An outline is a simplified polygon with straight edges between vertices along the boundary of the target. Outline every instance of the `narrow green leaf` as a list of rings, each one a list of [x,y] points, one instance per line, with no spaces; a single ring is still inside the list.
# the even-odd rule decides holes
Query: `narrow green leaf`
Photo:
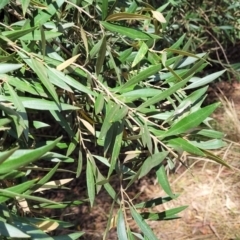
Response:
[[[34,184],[35,182],[36,184],[37,179],[33,179],[35,180],[32,180],[16,185],[15,186],[4,189],[4,190],[8,191],[13,193],[11,194],[19,194],[23,193],[27,190],[31,188]],[[0,195],[0,203],[2,203],[6,201],[10,198],[12,198],[12,196],[4,195],[6,194],[2,193]]]
[[[182,206],[180,207],[179,207],[167,210],[163,212],[157,213],[147,212],[141,213],[141,216],[145,219],[156,221],[163,220],[179,218],[176,214],[177,214],[182,211],[186,209],[189,206]]]
[[[200,148],[201,149],[210,150],[219,149],[223,147],[226,147],[227,146],[226,142],[225,142],[221,139],[210,139],[212,140],[204,141],[191,141],[191,145],[192,144],[196,147]]]
[[[174,199],[168,196],[166,197],[161,197],[150,200],[146,202],[142,202],[133,206],[136,208],[152,208],[154,207],[170,201]],[[173,195],[175,196],[174,200],[175,199],[180,195]]]
[[[89,94],[93,96],[95,96],[95,93],[92,91],[91,91],[90,87],[85,86],[78,81],[77,81],[73,78],[69,77],[71,76],[65,75],[64,76],[64,80],[67,84],[71,86],[80,92],[85,92],[83,93]]]
[[[9,90],[9,92],[12,98],[13,103],[17,110],[17,112],[21,117],[22,119],[20,120],[19,118],[19,122],[21,121],[23,122],[22,125],[24,128],[23,130],[26,140],[28,140],[29,127],[28,120],[28,116],[26,110],[16,93],[11,86],[12,85],[7,84],[7,86]]]
[[[80,27],[81,37],[82,38],[86,53],[87,58],[89,54],[88,41],[86,34],[82,26]]]
[[[102,21],[100,22],[103,27],[110,31],[119,33],[120,34],[136,40],[149,40],[153,38],[158,38],[160,37],[150,34],[148,34],[139,30],[138,30],[131,28],[121,26],[116,24],[112,24],[107,22]]]
[[[120,121],[124,119],[128,112],[128,107],[124,106],[122,106],[115,115],[112,119],[111,121],[114,122]]]
[[[226,70],[221,70],[223,71],[219,71],[214,73],[202,78],[203,79],[197,80],[199,81],[194,82],[186,87],[185,89],[191,89],[195,88],[208,84],[214,80],[216,79],[223,74]]]
[[[135,240],[136,239],[133,235],[130,229],[128,227],[127,232],[127,234],[128,238],[126,239],[131,240]]]
[[[197,126],[201,123],[221,104],[218,103],[214,103],[216,104],[212,104],[192,113],[185,117],[180,120],[169,129],[168,131],[164,132],[162,136],[161,135],[161,139],[166,137],[169,136],[177,135],[185,132],[188,130]]]
[[[123,121],[119,122],[115,122],[117,123],[113,124],[113,138],[115,138],[115,139],[112,152],[111,155],[111,163],[110,168],[108,173],[108,177],[110,177],[112,173],[113,170],[115,169],[117,160],[119,156],[122,144],[123,131],[123,127],[124,125]]]
[[[90,51],[90,57],[91,59],[99,52],[100,48],[100,47],[102,44],[102,40],[99,41],[94,45]]]
[[[25,193],[25,194],[29,194],[29,195],[41,187],[50,180],[57,170],[60,164],[60,162],[56,164],[46,175],[42,177],[32,189],[28,189]]]
[[[48,97],[48,95],[41,83],[36,82],[28,80],[27,82],[25,79],[20,78],[16,78],[9,75],[4,75],[5,76],[9,84],[17,88],[18,90],[18,91],[31,93],[32,94],[36,96],[47,97]]]
[[[142,129],[142,133],[141,135],[144,148],[146,145],[149,151],[151,155],[152,153],[152,139],[150,135],[150,132],[149,132],[147,124],[145,123]]]
[[[168,154],[168,152],[166,151],[162,152],[159,152],[152,155],[147,158],[142,165],[140,173],[138,179],[139,177],[139,179],[148,174],[150,170],[162,163],[162,162],[166,157]]]
[[[190,142],[182,138],[173,138],[175,139],[170,139],[168,142],[170,147],[171,145],[174,148],[180,148],[187,152],[188,152],[195,155],[202,156],[204,157],[205,155],[199,148],[195,146]]]
[[[1,167],[1,163],[2,163],[10,157],[17,149],[18,148],[13,148],[15,149],[12,149],[8,151],[0,152],[0,165]]]
[[[102,139],[104,137],[111,126],[113,122],[113,120],[119,110],[120,106],[115,104],[116,103],[109,102],[107,106],[108,106],[109,110],[107,112],[106,116],[102,125],[101,131],[99,137],[99,139]]]
[[[7,223],[0,221],[0,223],[1,235],[5,237],[10,237],[11,239],[16,238],[30,238],[30,236],[26,234],[17,228]]]
[[[81,174],[83,166],[83,161],[82,152],[83,151],[79,150],[78,158],[78,162],[76,174],[76,178],[78,178]]]
[[[66,207],[77,206],[84,203],[85,202],[77,200],[75,201],[67,201],[61,202],[61,205],[52,204],[48,203],[42,203],[33,205],[32,207],[36,209],[41,208],[57,209],[66,208]]]
[[[88,158],[87,160],[87,168],[86,177],[87,183],[88,195],[90,202],[92,208],[94,203],[95,197],[95,186],[94,175],[91,161]]]
[[[120,204],[120,201],[116,192],[112,186],[108,183],[105,183],[104,186],[105,189],[111,198],[119,204]]]
[[[79,139],[80,135],[79,131],[77,131],[71,142],[68,146],[67,152],[66,155],[67,156],[71,155],[72,153],[76,148],[79,143]]]
[[[142,42],[142,43],[132,64],[132,67],[136,66],[144,57],[148,50],[148,47],[145,42]]]
[[[133,50],[132,46],[131,48],[129,48],[120,53],[119,54],[119,59],[123,64],[126,60],[131,54]]]
[[[59,105],[53,101],[49,101],[44,99],[31,98],[27,97],[19,97],[19,99],[22,103],[25,108],[40,110],[54,110],[58,111],[71,110],[77,110],[80,108],[69,104],[62,103]],[[0,101],[8,101],[12,102],[11,99],[11,97],[0,95]]]
[[[55,147],[58,142],[59,142],[61,138],[59,138],[47,145],[39,148],[38,149],[21,151],[18,150],[13,153],[10,157],[10,158],[3,162],[0,166],[0,174],[3,174],[13,170],[24,166],[36,160],[42,156],[44,154],[49,151],[54,147]],[[20,156],[19,154],[20,152]]]
[[[117,231],[118,239],[121,240],[126,240],[128,239],[127,236],[126,228],[125,223],[124,216],[122,210],[123,209],[119,209],[118,211],[117,220]]]
[[[30,2],[30,0],[22,0],[21,2],[23,13],[24,18],[25,16],[25,15],[29,6]]]
[[[52,38],[56,38],[62,35],[62,33],[53,31],[36,30],[32,31],[32,32],[25,35],[19,38],[20,40],[25,41],[43,41],[44,44],[44,41],[54,39]],[[46,55],[41,55],[44,56]]]
[[[27,34],[32,32],[38,27],[32,27],[34,28],[30,28],[21,30],[9,31],[5,31],[1,33],[4,37],[12,41],[15,41]]]
[[[166,167],[162,166],[157,170],[156,174],[157,176],[158,182],[164,191],[173,199],[175,198],[175,196],[172,192],[168,179],[165,169],[165,168]]]
[[[95,107],[95,113],[96,115],[100,113],[102,111],[104,104],[104,97],[102,93],[99,93],[99,94],[96,99],[94,107]]]
[[[108,2],[110,1],[106,0],[102,0],[102,4],[101,9],[102,7],[102,20],[105,20],[106,16],[107,18],[108,10]]]
[[[14,71],[24,66],[22,65],[24,64],[19,64],[5,63],[1,63],[0,66],[0,74],[4,74],[9,72]]]
[[[37,121],[33,121],[33,125],[35,129],[42,129],[40,128],[50,127],[50,125],[43,122]]]
[[[100,41],[102,42],[100,48],[98,55],[97,61],[96,64],[96,73],[98,76],[101,70],[105,59],[106,51],[106,36],[104,35],[103,39]]]
[[[154,96],[140,105],[137,109],[140,111],[142,111],[140,110],[156,103],[161,101],[161,100],[165,99],[169,96],[174,93],[179,89],[185,85],[189,80],[190,79],[186,79],[184,80],[179,82],[168,89],[164,91],[158,95]]]
[[[110,46],[107,46],[107,50],[110,58],[109,61],[109,65],[110,63],[111,67],[113,67],[115,72],[117,76],[118,82],[120,85],[122,82],[122,78],[121,73],[122,75],[124,71],[119,68],[116,63],[113,56],[112,51]]]
[[[69,92],[73,93],[72,89],[70,88],[66,82],[66,75],[60,71],[56,69],[48,67],[46,70],[47,71],[48,77],[51,83],[58,87],[63,89]]]
[[[143,80],[146,80],[147,78],[161,70],[161,65],[153,65],[155,66],[151,66],[144,70],[140,72],[140,73],[128,80],[125,84],[120,87],[119,92],[121,92],[127,88],[129,88],[131,86],[135,85]]]
[[[150,228],[148,224],[147,224],[139,213],[132,207],[130,207],[130,210],[133,217],[140,229],[147,238],[153,240],[158,240],[158,239]]]
[[[207,137],[216,139],[220,139],[224,137],[225,134],[222,132],[220,132],[215,130],[209,129],[203,129],[199,131],[198,130],[197,134],[200,135]]]
[[[56,103],[60,103],[59,102],[58,96],[54,87],[50,81],[49,76],[47,74],[47,68],[39,61],[32,58],[32,63],[33,69],[38,76],[42,83],[45,87],[52,97],[56,102]]]
[[[185,73],[182,77],[182,79],[185,79],[192,76],[194,74],[204,68],[207,64],[204,59],[200,59],[197,63],[192,66],[191,69],[189,69],[187,73]]]
[[[55,0],[54,2],[50,2],[50,4],[46,5],[47,6],[43,5],[45,7],[47,7],[47,9],[39,10],[35,17],[34,18],[34,26],[38,26],[43,24],[47,22],[57,11],[60,11],[61,6],[62,6],[65,1],[66,0]],[[41,4],[41,3],[42,2],[38,3]],[[36,4],[36,1],[35,2]],[[30,26],[30,23],[29,24]]]

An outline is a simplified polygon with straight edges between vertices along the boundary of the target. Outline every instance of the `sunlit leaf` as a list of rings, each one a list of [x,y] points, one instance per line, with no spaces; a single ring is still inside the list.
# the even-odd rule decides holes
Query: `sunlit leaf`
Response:
[[[88,158],[87,163],[87,170],[86,175],[88,194],[91,206],[92,207],[93,207],[95,196],[95,186],[94,175],[91,161]]]
[[[60,138],[57,139],[48,145],[38,148],[39,149],[20,151],[21,150],[16,151],[5,161],[1,164],[0,170],[0,174],[3,174],[18,168],[30,163],[36,160],[44,154],[52,149],[60,140]]]
[[[133,62],[132,64],[132,68],[133,67],[139,63],[144,57],[148,50],[148,46],[144,43],[146,42],[142,42],[142,43]]]
[[[157,213],[145,212],[140,215],[145,219],[157,221],[162,220],[174,219],[179,218],[176,214],[177,214],[182,211],[186,209],[189,206],[180,206],[182,207],[173,208],[160,213]]]
[[[156,153],[148,157],[144,162],[141,168],[141,171],[139,177],[140,178],[146,175],[147,175],[148,172],[153,168],[157,166],[162,163],[162,162],[166,157],[168,154],[168,152],[166,151],[164,152],[162,152]]]
[[[161,69],[161,65],[154,65],[156,66],[151,66],[146,69],[142,71],[138,74],[130,79],[122,86],[121,87],[119,90],[121,92],[125,89],[131,86],[135,85],[143,80],[145,80],[152,75],[156,73]]]
[[[130,38],[135,39],[144,40],[148,40],[154,38],[156,39],[160,37],[157,36],[152,34],[148,34],[139,30],[138,30],[131,28],[124,27],[119,25],[113,24],[106,22],[101,21],[100,23],[108,30],[111,31],[116,32],[124,36],[124,35]]]
[[[221,70],[223,71],[216,72],[212,74],[208,75],[205,77],[201,79],[199,79],[199,81],[194,82],[186,87],[185,89],[190,89],[199,87],[207,84],[211,82],[223,74],[226,70]]]
[[[175,124],[167,131],[161,136],[161,138],[169,136],[176,135],[183,133],[188,130],[192,128],[197,126],[211,114],[219,105],[219,103],[215,103],[215,104],[210,105],[198,110],[198,111],[192,113],[182,119]]]
[[[60,71],[61,71],[66,68],[70,65],[76,61],[81,54],[77,54],[79,55],[74,56],[60,64],[61,65],[58,65],[56,69]]]
[[[1,63],[0,66],[0,74],[2,74],[12,71],[16,70],[22,67],[24,65],[22,64],[17,64],[5,63]]]
[[[130,207],[130,210],[133,217],[140,229],[148,239],[154,240],[158,240],[158,239],[150,228],[148,224],[147,224],[139,213],[132,207]]]
[[[119,209],[118,211],[117,222],[117,229],[118,239],[120,240],[124,240],[128,239],[127,236],[126,228],[125,223],[124,216],[122,210],[123,209]]]
[[[161,23],[166,23],[166,20],[162,14],[163,13],[161,13],[157,11],[153,11],[152,9],[151,13],[152,12],[154,18],[156,19]]]
[[[1,235],[6,237],[15,238],[30,238],[30,236],[26,234],[19,229],[14,226],[11,225],[7,223],[0,221],[0,223]]]
[[[168,179],[164,166],[161,166],[157,171],[156,173],[158,181],[158,182],[163,189],[170,197],[174,199],[175,197],[175,196],[172,192]]]

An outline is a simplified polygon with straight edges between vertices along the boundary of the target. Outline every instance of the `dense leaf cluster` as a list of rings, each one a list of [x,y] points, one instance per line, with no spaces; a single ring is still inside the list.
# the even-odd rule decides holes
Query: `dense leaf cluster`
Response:
[[[239,80],[239,58],[238,53],[240,34],[240,24],[239,20],[240,12],[240,5],[238,0],[213,0],[209,1],[205,0],[199,1],[190,1],[186,0],[180,1],[169,1],[150,1],[153,5],[166,4],[168,12],[166,17],[168,20],[168,24],[165,29],[164,44],[167,45],[171,44],[184,34],[187,34],[187,39],[191,38],[192,40],[189,50],[193,52],[209,52],[210,54],[211,67],[217,69],[222,68],[226,68],[228,74],[224,74],[224,80],[237,77]],[[211,71],[209,66],[207,70]]]
[[[221,159],[211,154],[208,150],[224,146],[221,133],[211,129],[209,122],[211,113],[217,108],[218,103],[202,107],[206,94],[208,84],[221,75],[224,71],[216,72],[202,78],[197,75],[208,65],[206,53],[193,54],[188,51],[193,41],[183,33],[178,40],[165,48],[161,47],[165,37],[164,33],[170,17],[166,17],[165,10],[169,4],[156,8],[149,3],[130,1],[54,0],[23,0],[17,1],[5,0],[0,3],[1,16],[0,33],[0,77],[1,81],[0,104],[1,116],[0,125],[3,133],[1,141],[3,151],[0,156],[0,174],[2,189],[0,190],[1,216],[0,223],[6,230],[2,235],[8,237],[22,236],[22,238],[60,239],[56,237],[48,237],[47,232],[59,228],[70,227],[66,223],[50,219],[26,217],[35,208],[61,208],[82,203],[77,201],[58,203],[41,198],[34,193],[61,187],[68,180],[52,181],[55,171],[62,171],[61,164],[76,161],[75,177],[85,177],[89,203],[92,207],[99,191],[106,191],[111,196],[113,205],[119,209],[115,217],[112,208],[103,238],[106,239],[111,223],[115,219],[119,239],[135,239],[134,237],[149,239],[158,239],[143,219],[158,220],[174,219],[186,206],[161,212],[153,212],[152,207],[178,197],[172,192],[167,176],[166,168],[172,169],[183,152],[210,158],[215,161],[226,165]],[[128,190],[131,185],[148,174],[154,168],[157,180],[167,195],[137,205],[128,195]],[[58,163],[49,170],[46,165],[40,167],[49,172],[40,179],[28,180],[28,174],[40,169],[38,159]],[[130,228],[128,220],[129,213],[137,223],[142,235],[133,232]],[[61,239],[77,239],[84,233],[78,232]],[[119,188],[115,190],[110,179],[117,176]],[[9,187],[7,183],[10,179],[17,185]],[[63,138],[52,139],[61,135]],[[145,208],[144,213],[138,210]],[[49,151],[54,148],[54,153]]]

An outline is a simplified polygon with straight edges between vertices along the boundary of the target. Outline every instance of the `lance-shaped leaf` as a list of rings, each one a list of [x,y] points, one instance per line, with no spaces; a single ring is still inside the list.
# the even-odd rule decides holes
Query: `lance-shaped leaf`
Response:
[[[124,216],[122,210],[123,209],[119,209],[118,211],[117,224],[117,229],[118,239],[120,240],[124,240],[128,239],[127,236],[126,228],[125,223]]]
[[[30,235],[28,235],[23,232],[19,229],[14,226],[11,225],[5,222],[0,221],[0,225],[1,233],[2,236],[7,237],[13,239],[18,238],[29,239],[30,237]]]
[[[168,179],[165,169],[164,165],[163,167],[162,165],[157,171],[156,173],[158,181],[158,182],[162,188],[172,199],[176,198],[176,197],[172,192]]]
[[[58,142],[59,142],[61,138],[59,138],[47,145],[33,150],[18,150],[13,153],[9,158],[0,165],[0,174],[8,173],[10,171],[17,169],[26,165],[38,159],[44,154],[49,151],[54,147],[55,147]]]
[[[152,75],[156,73],[160,70],[161,70],[161,66],[160,64],[158,65],[151,66],[146,69],[142,71],[138,74],[130,79],[123,85],[120,87],[119,92],[124,92],[122,91],[130,87],[135,85],[143,80],[145,80]]]
[[[197,126],[205,120],[219,105],[219,103],[215,103],[215,104],[210,105],[192,113],[182,119],[175,124],[167,131],[163,133],[160,137],[162,139],[168,136],[171,136],[180,134],[185,132]]]
[[[170,147],[171,145],[174,148],[180,148],[187,152],[189,152],[189,153],[197,155],[202,156],[204,157],[205,155],[199,148],[195,146],[190,142],[182,138],[176,138],[172,139],[168,141]]]
[[[145,219],[157,221],[162,220],[175,219],[180,218],[175,214],[177,214],[182,211],[186,209],[189,206],[181,206],[176,208],[170,209],[160,213],[156,213],[148,212],[141,213],[141,216]]]
[[[158,239],[153,232],[150,227],[144,220],[142,216],[132,207],[130,207],[130,210],[133,217],[140,229],[147,238],[153,240],[158,240]]]
[[[93,205],[95,198],[95,183],[93,169],[91,161],[88,158],[87,163],[87,168],[86,177],[87,183],[88,195],[90,202],[92,208],[93,206]]]
[[[147,16],[139,14],[130,13],[124,12],[120,12],[122,13],[116,13],[109,15],[106,19],[106,21],[113,21],[130,20],[141,20],[152,19],[148,16]]]
[[[144,57],[148,50],[148,47],[145,42],[142,42],[142,43],[137,53],[137,55],[136,55],[132,64],[132,68],[133,67],[139,63]]]
[[[50,81],[49,77],[47,73],[47,68],[39,61],[32,58],[32,65],[33,69],[38,76],[42,83],[48,91],[52,97],[56,102],[56,103],[60,103],[59,102],[58,96],[54,87]]]
[[[151,34],[148,34],[139,30],[137,30],[132,28],[124,27],[116,24],[112,24],[107,22],[100,21],[101,25],[103,25],[103,27],[110,31],[119,33],[120,34],[136,40],[138,39],[141,40],[149,40],[154,38],[156,39],[160,38],[159,36]]]

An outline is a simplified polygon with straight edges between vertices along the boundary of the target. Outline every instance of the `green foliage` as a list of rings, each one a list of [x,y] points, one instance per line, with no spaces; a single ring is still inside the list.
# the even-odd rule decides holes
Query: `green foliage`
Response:
[[[65,180],[48,182],[50,179],[58,169],[59,163],[46,174],[43,178],[39,179],[27,180],[27,171],[35,167],[35,171],[39,169],[32,164],[39,159],[43,159],[50,149],[51,150],[61,140],[58,139],[51,143],[50,143],[43,147],[31,150],[21,150],[15,149],[8,151],[2,152],[0,156],[1,161],[0,168],[1,169],[0,176],[2,188],[0,190],[0,217],[1,239],[51,239],[59,239],[56,237],[51,237],[46,233],[61,228],[66,228],[71,226],[71,224],[47,218],[38,218],[28,217],[28,215],[35,210],[43,207],[52,208],[63,208],[67,205],[72,205],[79,204],[82,202],[62,203],[55,202],[41,197],[32,195],[32,193],[40,192],[56,188],[61,188],[67,181]],[[82,232],[60,236],[66,239],[77,239],[84,233]]]
[[[186,0],[180,1],[167,1],[160,1],[167,5],[168,15],[167,13],[168,24],[164,28],[164,39],[163,46],[167,46],[171,45],[180,37],[186,33],[187,39],[191,38],[191,42],[189,48],[192,52],[201,52],[203,51],[210,52],[210,58],[212,65],[216,68],[225,68],[228,70],[223,79],[235,77],[239,78],[239,65],[238,48],[240,36],[240,24],[239,20],[240,12],[240,5],[238,0],[215,0],[209,1],[205,0],[199,1],[192,1],[190,2]],[[159,7],[158,1],[147,1]]]
[[[32,163],[43,156],[63,162],[71,162],[73,158],[78,159],[75,176],[86,178],[89,202],[92,207],[100,191],[103,187],[113,199],[113,205],[120,209],[115,217],[113,213],[113,207],[109,213],[109,222],[104,236],[105,240],[112,220],[116,219],[117,232],[119,239],[133,239],[136,234],[130,228],[128,217],[130,213],[146,239],[158,239],[144,220],[165,220],[177,218],[177,213],[185,209],[185,206],[162,212],[154,212],[151,208],[177,197],[171,189],[166,172],[166,160],[170,167],[175,164],[183,151],[205,157],[227,166],[227,164],[207,150],[224,146],[219,133],[211,129],[209,123],[211,113],[217,108],[218,103],[202,107],[207,91],[206,85],[220,76],[224,71],[217,72],[202,78],[196,76],[208,65],[206,53],[195,54],[188,52],[193,40],[183,35],[168,48],[159,48],[164,40],[164,33],[169,17],[164,18],[162,12],[167,6],[156,9],[147,3],[103,1],[29,0],[15,1],[8,0],[0,5],[3,16],[3,22],[0,26],[0,77],[2,82],[0,95],[1,125],[3,132],[2,149],[0,174],[20,177],[25,176]],[[5,188],[0,191],[3,203],[10,199],[18,198],[40,202],[38,208],[66,207],[67,203],[57,203],[35,196],[36,190],[45,185],[56,171],[56,166],[40,180],[30,180],[20,184],[20,187]],[[157,179],[167,196],[138,204],[128,197],[128,188],[141,178],[147,175],[151,170],[155,170]],[[12,214],[17,218],[23,233],[28,235],[40,225],[34,225],[34,219],[20,218],[18,210],[11,213],[6,202],[7,213],[12,217],[2,216],[4,222],[13,226]],[[76,239],[83,233],[77,233],[61,239]],[[111,182],[114,177],[118,179],[118,188],[114,189]],[[54,145],[58,148],[56,153],[47,153]],[[64,137],[53,142],[52,137],[60,135]],[[44,234],[43,230],[36,229],[36,234]],[[22,149],[15,152],[15,145]],[[144,208],[144,212],[139,212],[137,208]],[[72,201],[75,205],[82,202]],[[39,135],[39,129],[45,133]],[[60,237],[51,237],[51,239],[60,239]],[[57,225],[65,225],[58,221]],[[31,239],[37,238],[31,234]],[[53,221],[48,219],[40,221]]]

